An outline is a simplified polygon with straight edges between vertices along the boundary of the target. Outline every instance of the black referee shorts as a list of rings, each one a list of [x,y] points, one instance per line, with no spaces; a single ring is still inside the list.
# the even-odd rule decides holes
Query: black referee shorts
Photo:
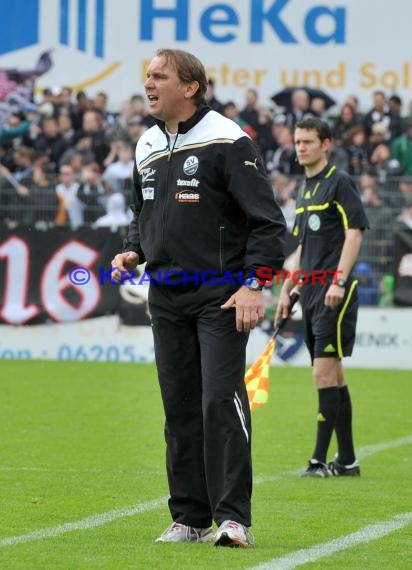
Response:
[[[327,287],[322,285],[306,286],[302,287],[301,303],[302,301],[305,342],[310,353],[311,359],[328,357],[339,358],[351,356],[355,342],[357,315],[358,310],[357,281],[348,283],[344,299],[340,305],[334,309],[327,307],[324,303]]]

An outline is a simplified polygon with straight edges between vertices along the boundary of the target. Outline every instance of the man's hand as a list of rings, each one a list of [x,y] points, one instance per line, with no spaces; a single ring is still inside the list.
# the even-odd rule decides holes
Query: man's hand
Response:
[[[116,269],[112,274],[113,280],[119,283],[123,274],[124,277],[124,272],[135,269],[139,263],[139,257],[137,253],[133,252],[124,252],[116,255],[112,261],[111,266]]]
[[[221,307],[221,309],[226,310],[232,308],[236,308],[236,328],[238,332],[248,332],[256,327],[257,324],[262,321],[264,317],[263,300],[262,291],[252,291],[243,285],[239,290],[230,297]]]
[[[325,296],[324,304],[329,307],[333,309],[337,307],[338,305],[342,303],[345,293],[345,288],[339,286],[335,284],[331,284],[328,289]]]
[[[282,290],[281,291],[278,302],[274,320],[274,327],[277,328],[279,327],[282,320],[288,317],[290,304],[291,303],[290,296],[286,291]]]
[[[26,186],[22,185],[19,184],[16,189],[17,193],[22,197],[26,197],[30,195],[30,191],[29,190]]]

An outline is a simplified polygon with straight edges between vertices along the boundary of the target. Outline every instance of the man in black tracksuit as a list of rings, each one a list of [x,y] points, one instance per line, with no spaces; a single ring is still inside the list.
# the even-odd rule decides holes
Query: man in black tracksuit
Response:
[[[192,54],[178,50],[159,50],[149,66],[145,86],[151,112],[157,123],[143,134],[136,147],[134,216],[122,252],[113,259],[114,279],[119,280],[122,272],[146,261],[146,270],[151,276],[149,303],[154,337],[156,361],[166,420],[165,427],[167,470],[170,493],[169,506],[174,523],[156,540],[162,542],[214,541],[217,546],[250,546],[252,476],[250,411],[244,382],[245,353],[249,330],[263,319],[262,286],[254,277],[259,267],[282,269],[285,224],[256,148],[247,135],[233,122],[221,116],[203,103],[207,82],[203,66]],[[213,519],[220,528],[214,536],[211,528]]]

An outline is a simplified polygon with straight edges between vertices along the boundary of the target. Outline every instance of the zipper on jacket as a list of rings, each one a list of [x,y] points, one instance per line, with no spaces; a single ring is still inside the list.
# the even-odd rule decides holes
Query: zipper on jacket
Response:
[[[219,229],[219,256],[220,270],[221,274],[223,274],[224,256],[224,238],[225,226],[220,224]]]
[[[170,140],[168,135],[166,133],[167,141],[167,145],[169,152],[167,160],[166,186],[165,196],[163,201],[161,219],[162,222],[161,227],[161,239],[162,247],[165,248],[165,235],[166,213],[166,207],[169,195],[169,178],[170,164],[172,156],[178,137],[178,132],[175,137],[172,148],[170,148]]]

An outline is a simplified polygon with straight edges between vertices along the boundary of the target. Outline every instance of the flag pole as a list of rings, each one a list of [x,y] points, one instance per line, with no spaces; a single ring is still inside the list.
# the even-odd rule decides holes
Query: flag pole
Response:
[[[267,403],[269,394],[269,367],[278,334],[282,330],[290,315],[293,307],[300,297],[300,293],[296,290],[290,297],[290,303],[287,316],[282,318],[280,323],[271,335],[270,339],[263,352],[254,363],[250,366],[245,375],[245,383],[250,407],[251,411],[260,406]]]

